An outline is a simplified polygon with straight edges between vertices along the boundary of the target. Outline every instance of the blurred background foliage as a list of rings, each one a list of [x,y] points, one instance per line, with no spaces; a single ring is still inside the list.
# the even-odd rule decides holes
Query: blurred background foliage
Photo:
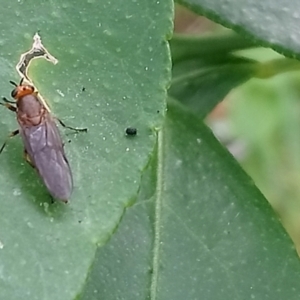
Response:
[[[218,138],[236,158],[244,169],[253,179],[279,216],[282,222],[295,244],[299,255],[300,253],[300,126],[300,71],[293,71],[266,78],[252,78],[233,89],[213,110],[206,118],[206,122]],[[186,34],[194,34],[221,33],[229,30],[224,27],[194,13],[177,4],[175,19],[175,33]],[[270,49],[258,47],[250,49],[238,51],[235,54],[242,58],[253,59],[260,62],[267,62],[273,59],[279,59],[283,56]]]

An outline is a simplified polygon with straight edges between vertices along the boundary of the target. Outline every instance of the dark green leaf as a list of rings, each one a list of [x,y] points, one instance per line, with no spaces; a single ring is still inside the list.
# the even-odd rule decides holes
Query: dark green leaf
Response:
[[[49,102],[53,110],[67,125],[88,128],[88,134],[62,135],[73,172],[75,185],[70,204],[66,205],[60,203],[50,204],[51,200],[35,171],[22,160],[23,145],[18,137],[10,141],[5,151],[1,154],[0,195],[1,206],[0,229],[0,262],[1,278],[0,282],[1,298],[6,300],[15,299],[73,299],[81,290],[98,246],[104,244],[116,228],[126,206],[130,205],[139,190],[141,173],[147,164],[156,140],[153,130],[161,124],[166,106],[166,88],[170,80],[170,59],[166,38],[172,33],[172,1],[84,1],[29,1],[8,2],[2,6],[0,43],[1,41],[1,94],[8,97],[12,88],[8,80],[19,81],[15,68],[21,54],[31,47],[33,34],[39,29],[45,46],[60,62],[55,66],[46,61],[36,60],[30,68],[30,75],[40,92]],[[1,140],[4,141],[8,133],[17,127],[15,116],[1,107]],[[131,126],[138,129],[137,136],[130,138],[125,135],[125,129]]]
[[[198,59],[206,59],[210,60],[217,59],[226,54],[239,50],[252,48],[258,46],[254,42],[239,35],[233,32],[229,31],[215,34],[197,36],[179,35],[174,35],[170,42],[172,57],[173,65],[183,60]]]
[[[222,148],[208,129],[199,119],[171,103],[163,130],[158,132],[157,150],[144,174],[138,200],[133,207],[128,208],[118,230],[109,243],[98,252],[84,291],[80,299],[164,299],[168,300],[197,299],[288,299],[295,300],[299,298],[300,263],[292,244],[267,202],[229,154]]]
[[[246,35],[260,41],[263,45],[272,47],[272,48],[289,56],[295,56],[300,57],[300,35],[299,30],[300,12],[300,2],[296,1],[289,1],[281,0],[277,1],[267,0],[263,1],[251,0],[244,1],[236,0],[221,0],[217,1],[205,0],[179,0],[178,2],[188,7],[201,15],[204,15],[230,28],[234,29],[241,34]]]
[[[172,83],[169,91],[169,95],[177,99],[196,113],[199,117],[204,118],[219,102],[223,100],[230,90],[250,79],[255,74],[255,63],[244,59],[235,59],[234,57],[226,56],[218,61],[215,60],[212,62],[205,60],[186,61],[178,64],[173,67],[173,74]]]
[[[230,90],[243,83],[255,75],[257,68],[257,62],[244,58],[238,58],[231,54],[234,51],[253,46],[253,45],[242,38],[234,34],[223,34],[208,37],[192,38],[174,37],[170,42],[172,54],[173,65],[171,86],[169,90],[169,95],[175,98],[187,106],[199,116],[203,118],[221,101],[223,100]]]

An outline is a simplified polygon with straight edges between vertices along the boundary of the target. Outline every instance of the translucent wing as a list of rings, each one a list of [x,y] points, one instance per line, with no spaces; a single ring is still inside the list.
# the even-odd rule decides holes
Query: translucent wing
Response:
[[[20,132],[24,142],[25,148],[30,159],[34,165],[47,188],[53,197],[65,201],[69,200],[73,187],[73,182],[70,167],[64,152],[63,146],[57,126],[49,113],[47,113],[43,121],[37,126],[26,127],[21,125],[21,129]]]

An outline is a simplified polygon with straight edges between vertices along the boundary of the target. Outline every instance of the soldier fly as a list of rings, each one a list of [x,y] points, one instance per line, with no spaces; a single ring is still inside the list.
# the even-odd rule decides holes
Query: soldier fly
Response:
[[[3,97],[4,103],[0,103],[5,106],[10,110],[16,113],[16,117],[19,124],[19,128],[10,134],[9,138],[20,133],[24,146],[24,154],[25,158],[30,165],[35,168],[52,197],[67,203],[71,195],[73,187],[73,180],[70,166],[66,157],[63,144],[55,120],[57,119],[62,126],[77,131],[87,131],[87,129],[78,129],[67,126],[59,119],[53,117],[51,113],[47,110],[39,98],[38,93],[32,85],[24,84],[22,79],[19,85],[11,81],[9,82],[15,86],[11,94],[15,101],[11,101]],[[7,139],[0,149],[0,154],[6,145]]]

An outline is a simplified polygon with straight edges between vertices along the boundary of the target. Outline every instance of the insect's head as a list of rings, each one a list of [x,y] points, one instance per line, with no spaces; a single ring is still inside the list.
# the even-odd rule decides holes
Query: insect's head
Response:
[[[10,81],[11,84],[15,86],[15,87],[11,93],[11,95],[14,99],[18,100],[22,97],[34,93],[34,87],[30,85],[26,84],[23,84],[23,79],[22,79],[19,85],[12,81]]]

